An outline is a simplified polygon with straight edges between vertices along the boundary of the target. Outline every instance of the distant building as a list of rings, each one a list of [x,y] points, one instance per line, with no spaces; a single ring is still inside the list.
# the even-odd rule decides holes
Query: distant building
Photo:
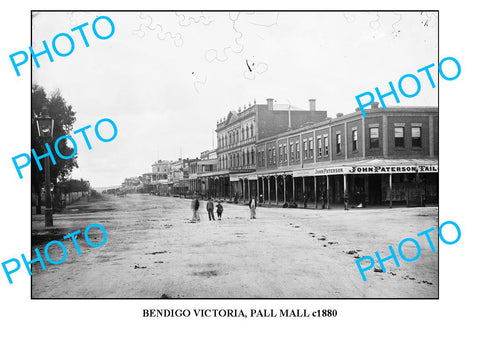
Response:
[[[152,165],[152,171],[151,175],[153,184],[166,184],[168,179],[168,176],[171,170],[172,165],[172,161],[159,160],[153,164]]]
[[[154,192],[158,194],[167,195],[168,191],[168,175],[171,170],[171,161],[159,160],[152,164],[152,172],[146,173],[142,175],[145,187],[147,192]]]
[[[179,158],[177,161],[171,162],[170,171],[168,175],[168,183],[170,194],[175,195],[186,195],[189,189],[189,163],[190,165],[189,159],[183,159]]]
[[[217,163],[216,150],[207,150],[203,152],[202,151],[200,159],[197,159],[190,163],[189,176],[189,189],[191,193],[195,193],[205,197],[211,196],[215,196],[215,183],[211,176],[217,172]]]
[[[124,182],[122,183],[122,187],[134,187],[140,185],[142,183],[139,177],[131,177],[129,178],[125,178]]]

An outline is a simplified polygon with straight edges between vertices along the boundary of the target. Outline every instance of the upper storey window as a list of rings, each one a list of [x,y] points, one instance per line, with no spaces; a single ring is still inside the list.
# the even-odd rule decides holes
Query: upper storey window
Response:
[[[373,127],[369,129],[370,144],[370,148],[379,148],[379,128],[377,127]]]
[[[395,143],[395,147],[403,147],[405,146],[404,135],[404,127],[395,127],[394,131]]]
[[[420,148],[422,147],[421,132],[421,127],[412,127],[412,147],[416,147]]]

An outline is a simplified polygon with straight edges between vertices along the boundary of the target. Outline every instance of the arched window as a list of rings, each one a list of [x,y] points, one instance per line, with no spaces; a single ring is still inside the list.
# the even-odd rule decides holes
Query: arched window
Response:
[[[247,125],[245,131],[246,129],[246,139],[250,138],[249,137],[249,129]]]
[[[254,155],[255,153],[253,148],[252,147],[251,154],[251,161],[253,166],[255,163],[255,159]]]
[[[248,149],[247,148],[246,155],[246,164],[247,166],[250,165],[250,153]]]
[[[239,140],[239,130],[236,130],[236,141],[238,144]]]
[[[246,139],[245,138],[245,130],[243,126],[242,129],[242,133],[241,137],[242,135],[242,140]]]
[[[254,137],[254,127],[252,122],[250,128],[251,136]]]

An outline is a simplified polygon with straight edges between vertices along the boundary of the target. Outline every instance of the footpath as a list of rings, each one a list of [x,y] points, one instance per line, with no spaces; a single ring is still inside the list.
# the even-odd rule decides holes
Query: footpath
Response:
[[[32,247],[47,243],[52,240],[63,240],[63,236],[79,229],[84,229],[88,226],[78,221],[85,219],[85,214],[90,214],[96,211],[105,211],[105,204],[107,200],[103,195],[99,198],[91,198],[87,201],[87,197],[83,197],[65,208],[62,212],[53,213],[53,227],[45,227],[44,207],[42,207],[42,215],[35,214],[35,209],[33,206],[31,218]]]

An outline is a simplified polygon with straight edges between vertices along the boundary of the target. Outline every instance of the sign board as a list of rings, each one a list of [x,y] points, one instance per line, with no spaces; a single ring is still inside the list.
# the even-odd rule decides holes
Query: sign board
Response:
[[[333,167],[331,168],[325,168],[315,169],[315,174],[316,176],[329,175],[334,175],[345,174],[349,172],[349,169],[352,167]]]
[[[347,173],[354,174],[368,174],[377,173],[381,174],[398,173],[438,173],[438,165],[404,165],[400,166],[355,166],[349,167],[349,172]]]
[[[299,170],[293,171],[293,177],[313,176],[315,176],[315,169],[307,169],[309,170],[301,169],[303,170]]]
[[[411,165],[391,166],[349,166],[325,168],[293,171],[293,177],[322,176],[330,175],[357,174],[379,174],[402,173],[438,173],[438,165],[421,165],[409,164]]]

